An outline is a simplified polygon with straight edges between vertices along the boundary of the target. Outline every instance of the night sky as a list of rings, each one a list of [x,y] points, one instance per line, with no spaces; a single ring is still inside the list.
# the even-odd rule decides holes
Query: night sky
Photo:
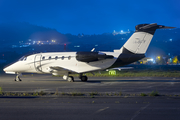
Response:
[[[110,32],[123,30],[125,31],[129,29],[134,30],[135,25],[143,23],[157,23],[163,25],[176,27],[180,27],[180,0],[0,0],[0,23],[9,22],[27,22],[35,25],[47,27],[55,29],[61,33],[69,33],[77,35],[78,33],[91,34],[100,34]]]

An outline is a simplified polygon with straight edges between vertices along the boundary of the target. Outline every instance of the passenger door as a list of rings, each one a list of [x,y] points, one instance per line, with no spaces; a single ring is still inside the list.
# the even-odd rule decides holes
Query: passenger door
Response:
[[[36,55],[35,58],[34,62],[35,68],[37,72],[42,72],[41,61],[41,59],[42,55]]]

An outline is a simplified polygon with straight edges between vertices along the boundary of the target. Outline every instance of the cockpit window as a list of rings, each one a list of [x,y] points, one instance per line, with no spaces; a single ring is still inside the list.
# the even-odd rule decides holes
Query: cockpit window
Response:
[[[19,61],[22,61],[24,58],[24,56],[20,58]]]
[[[26,57],[22,60],[26,61],[27,57]]]
[[[24,61],[28,58],[27,57],[34,54],[32,53],[33,54],[29,54],[25,55],[18,60],[19,61]],[[24,59],[25,57],[26,59]]]
[[[26,61],[27,57],[24,56],[20,58],[19,61]]]

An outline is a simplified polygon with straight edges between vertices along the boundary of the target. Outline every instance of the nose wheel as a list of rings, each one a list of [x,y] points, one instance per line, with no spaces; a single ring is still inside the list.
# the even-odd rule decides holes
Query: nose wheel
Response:
[[[18,76],[15,77],[15,81],[22,81],[20,78],[20,76],[23,74],[20,73],[16,75]]]

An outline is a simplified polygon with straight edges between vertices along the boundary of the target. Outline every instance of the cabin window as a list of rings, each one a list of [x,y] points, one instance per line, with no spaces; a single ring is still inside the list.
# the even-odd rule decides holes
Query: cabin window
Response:
[[[69,56],[68,59],[69,61],[71,58],[71,56]]]
[[[56,61],[58,58],[58,56],[56,56],[55,59]]]
[[[43,56],[42,59],[43,61],[45,58],[45,56]]]
[[[61,59],[64,60],[64,56],[63,55]]]
[[[49,56],[49,59],[51,59],[51,56]]]

